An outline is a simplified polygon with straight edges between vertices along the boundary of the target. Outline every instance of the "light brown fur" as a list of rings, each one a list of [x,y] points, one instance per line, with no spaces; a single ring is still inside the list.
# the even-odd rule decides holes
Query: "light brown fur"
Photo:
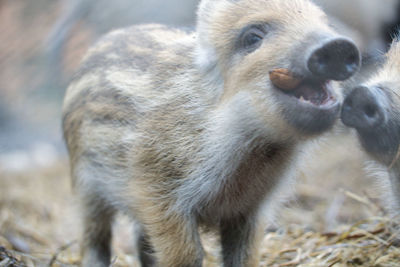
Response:
[[[82,203],[85,229],[83,249],[83,266],[107,266],[109,259],[110,226],[114,212],[121,210],[131,215],[143,228],[142,242],[151,244],[159,266],[180,267],[202,266],[203,251],[197,229],[200,225],[221,232],[224,267],[258,266],[258,248],[264,229],[260,214],[264,203],[269,203],[281,193],[275,193],[291,174],[298,152],[309,138],[318,135],[305,133],[290,124],[282,115],[284,106],[275,100],[268,75],[270,69],[290,67],[308,36],[336,36],[326,24],[324,14],[310,2],[302,0],[203,0],[199,6],[197,32],[191,33],[158,25],[144,25],[111,32],[89,51],[67,92],[64,104],[63,128],[70,156],[73,181]],[[271,35],[256,52],[249,54],[235,51],[235,38],[248,23],[271,22]]]

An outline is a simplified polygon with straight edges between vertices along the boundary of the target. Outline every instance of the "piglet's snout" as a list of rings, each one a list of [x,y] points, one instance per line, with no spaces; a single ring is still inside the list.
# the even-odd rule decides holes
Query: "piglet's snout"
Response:
[[[353,127],[359,129],[366,129],[374,127],[379,127],[383,123],[385,118],[383,109],[369,88],[361,86],[353,89],[351,92],[346,98],[343,104],[341,117],[344,124],[350,127]]]
[[[312,74],[322,79],[333,80],[337,80],[339,81],[344,80],[352,76],[360,68],[360,52],[353,42],[344,38],[334,38],[326,41],[312,51],[307,61],[307,67]]]

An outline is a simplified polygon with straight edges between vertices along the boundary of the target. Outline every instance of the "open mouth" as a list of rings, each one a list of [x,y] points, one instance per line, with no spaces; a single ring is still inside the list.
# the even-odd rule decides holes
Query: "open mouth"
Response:
[[[315,77],[301,77],[294,75],[287,69],[277,69],[270,72],[270,79],[273,85],[276,97],[280,104],[281,108],[281,112],[284,117],[289,123],[300,131],[305,134],[319,134],[331,128],[338,116],[340,108],[340,104],[334,92],[333,83],[329,80],[316,79]]]
[[[331,81],[327,80],[322,80],[304,79],[291,73],[285,69],[278,69],[270,72],[270,78],[272,83],[275,87],[279,91],[284,94],[292,97],[302,104],[316,107],[317,108],[322,108],[331,106],[337,103],[337,101],[332,93],[333,89]]]
[[[288,91],[289,90],[283,90],[278,87],[276,88],[284,93],[297,99],[302,103],[312,105],[319,107],[329,106],[337,102],[333,95],[330,81],[316,82],[310,82],[304,81],[297,87],[292,90]]]

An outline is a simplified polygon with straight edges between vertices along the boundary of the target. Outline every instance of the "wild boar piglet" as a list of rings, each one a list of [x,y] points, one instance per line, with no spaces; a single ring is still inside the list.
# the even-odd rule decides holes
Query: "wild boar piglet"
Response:
[[[81,201],[84,220],[83,250],[83,266],[108,266],[110,262],[111,221],[118,210],[130,214],[142,230],[137,240],[142,266],[183,267],[202,266],[204,252],[200,241],[198,229],[202,227],[220,234],[223,264],[227,267],[244,267],[257,266],[259,258],[258,249],[263,233],[262,207],[278,199],[282,188],[293,172],[298,153],[306,143],[331,128],[338,116],[341,96],[334,80],[345,80],[359,69],[360,59],[359,51],[352,41],[336,34],[328,25],[324,13],[308,0],[202,0],[199,5],[197,27],[193,33],[158,25],[143,25],[115,31],[107,35],[90,49],[65,96],[63,119],[64,133],[69,152],[74,186]],[[277,69],[287,76],[277,77]]]
[[[390,51],[386,55],[386,60],[379,70],[365,83],[354,88],[347,93],[342,109],[341,118],[344,124],[348,126],[356,129],[358,138],[362,147],[369,157],[367,167],[367,171],[374,175],[384,187],[389,196],[387,205],[393,213],[395,215],[400,213],[400,118],[400,42],[397,41],[392,44]]]

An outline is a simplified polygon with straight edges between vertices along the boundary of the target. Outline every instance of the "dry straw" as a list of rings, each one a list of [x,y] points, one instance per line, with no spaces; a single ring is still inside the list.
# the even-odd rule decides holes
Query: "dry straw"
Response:
[[[341,214],[356,214],[357,209],[350,205],[356,203],[371,215],[362,216],[357,223],[341,223],[326,232],[317,226],[318,219],[326,215],[326,209],[313,205],[307,214],[304,209],[293,207],[289,210],[291,217],[301,217],[309,223],[284,223],[280,228],[266,231],[261,248],[261,259],[260,266],[267,267],[342,267],[346,266],[355,267],[363,266],[370,267],[393,267],[400,266],[400,247],[398,226],[393,219],[382,212],[383,208],[372,198],[365,194],[356,193],[352,191],[327,189],[343,196],[348,201],[333,210],[340,210]],[[80,225],[69,207],[72,195],[66,164],[61,164],[53,169],[37,171],[21,174],[0,174],[0,267],[39,266],[53,267],[78,266],[80,261],[78,233],[70,234],[71,225]],[[121,249],[129,242],[118,239],[114,245],[114,254],[112,266],[119,267],[131,266],[139,267],[134,249]],[[220,267],[219,250],[215,237],[205,236],[203,243],[206,251],[205,267]],[[320,186],[315,186],[311,183],[298,190],[298,198],[320,204],[327,197]],[[324,182],[335,182],[334,179],[323,179]]]

